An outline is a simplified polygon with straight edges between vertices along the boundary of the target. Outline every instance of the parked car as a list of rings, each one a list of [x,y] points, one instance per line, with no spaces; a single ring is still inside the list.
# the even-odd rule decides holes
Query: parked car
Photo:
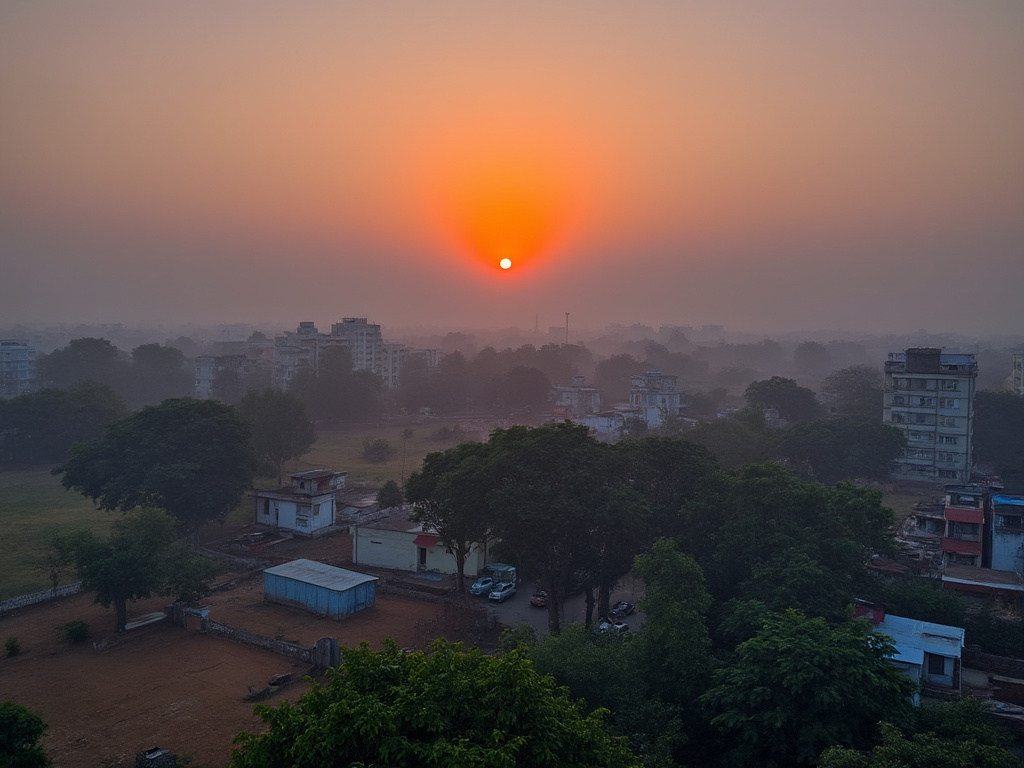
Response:
[[[618,601],[612,608],[609,613],[609,619],[620,620],[634,613],[635,609],[635,605],[625,601]]]
[[[488,596],[489,600],[495,601],[499,603],[512,596],[516,593],[516,588],[514,584],[510,582],[496,584],[493,589],[489,592]]]
[[[548,597],[546,592],[538,589],[531,597],[530,602],[531,606],[543,608],[547,607],[548,601]]]
[[[599,632],[616,633],[626,632],[630,629],[628,625],[621,621],[613,621],[605,620],[599,624],[598,628]]]
[[[494,587],[496,583],[492,577],[484,576],[485,577],[480,577],[470,586],[470,594],[475,595],[482,595],[489,594]]]

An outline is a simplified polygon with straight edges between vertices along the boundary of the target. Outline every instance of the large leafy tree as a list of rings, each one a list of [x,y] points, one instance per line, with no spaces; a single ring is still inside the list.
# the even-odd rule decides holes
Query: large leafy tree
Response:
[[[282,467],[285,462],[308,452],[317,439],[313,422],[308,418],[303,402],[294,395],[273,387],[269,387],[262,390],[249,390],[242,399],[239,408],[240,413],[251,425],[254,449],[258,458],[268,463],[276,472],[278,485],[282,484]]]
[[[40,716],[28,708],[10,701],[0,702],[0,766],[7,768],[45,768],[52,763],[39,742],[47,727]]]
[[[890,723],[882,723],[880,729],[881,742],[867,754],[849,747],[832,746],[823,753],[818,764],[820,768],[1020,768],[1021,760],[1008,750],[1013,738],[994,722],[978,700],[968,698],[957,702],[943,702],[916,709],[911,719],[902,728]]]
[[[489,458],[491,450],[487,444],[467,442],[442,452],[433,452],[427,455],[420,471],[412,474],[406,483],[405,497],[414,504],[413,518],[438,535],[440,542],[451,550],[456,562],[457,574],[456,584],[458,592],[463,592],[465,563],[473,547],[487,541],[490,529],[490,517],[488,513],[488,494],[493,486],[494,476]]]
[[[791,421],[801,421],[819,418],[824,414],[824,410],[817,400],[813,391],[799,385],[792,379],[773,375],[770,379],[752,382],[745,391],[744,395],[749,404],[762,408],[778,408],[781,417]]]
[[[1009,393],[982,392],[976,394],[976,411],[974,433],[975,460],[990,466],[1002,476],[1008,487],[1024,487],[1024,442],[1019,438],[1024,432],[1024,399]]]
[[[839,414],[863,421],[878,422],[881,418],[883,402],[883,374],[877,367],[860,364],[836,370],[827,376],[821,386],[821,393],[829,400],[830,407]]]
[[[507,554],[523,571],[536,577],[549,596],[548,607],[549,630],[557,633],[560,627],[559,607],[567,582],[586,566],[585,557],[593,554],[593,533],[595,522],[613,513],[616,504],[633,503],[620,494],[611,492],[612,479],[607,470],[607,459],[612,456],[610,447],[597,442],[584,426],[564,422],[536,428],[518,426],[493,431],[488,445],[495,479],[493,489],[488,495],[493,533],[498,540],[499,551]]]
[[[737,469],[746,465],[769,460],[772,456],[772,443],[761,412],[746,408],[742,413],[728,417],[701,422],[684,433],[687,441],[706,448],[719,464],[726,469]]]
[[[140,345],[132,351],[131,372],[132,390],[131,403],[133,407],[161,402],[166,399],[187,396],[192,389],[194,376],[183,353],[175,347],[154,344]]]
[[[148,406],[124,419],[109,425],[100,440],[74,445],[66,463],[54,471],[62,474],[61,482],[66,489],[73,489],[92,499],[101,509],[126,510],[145,504],[156,505],[170,513],[194,545],[201,525],[222,518],[237,505],[251,485],[254,457],[249,426],[233,407],[214,401],[183,398],[167,400],[156,406]]]
[[[889,639],[874,632],[870,621],[854,619],[835,626],[820,618],[809,618],[793,610],[769,616],[761,631],[738,647],[734,661],[716,673],[716,684],[701,698],[714,715],[712,722],[733,745],[730,764],[770,767],[812,765],[825,748],[832,745],[863,747],[869,744],[879,720],[899,721],[908,715],[915,684],[897,670],[890,660],[895,650]]]
[[[843,480],[864,479],[881,481],[890,477],[891,463],[901,455],[906,446],[906,435],[900,430],[877,421],[865,421],[843,416],[835,416],[826,419],[794,423],[783,430],[779,437],[779,450],[796,469],[826,484],[832,484]]]
[[[127,356],[116,348],[110,341],[101,338],[86,337],[72,340],[68,345],[40,358],[37,363],[37,379],[47,386],[65,388],[78,381],[88,380],[107,385],[120,394],[124,394],[127,386],[128,368]]]
[[[322,768],[375,765],[396,768],[514,768],[633,766],[640,765],[621,740],[608,735],[598,712],[587,715],[548,677],[541,677],[520,650],[496,657],[436,641],[428,653],[405,654],[392,640],[380,651],[371,651],[367,645],[343,650],[343,663],[292,706],[286,702],[276,708],[258,704],[255,710],[268,726],[266,733],[238,735],[231,765],[235,768]]]
[[[18,463],[57,462],[63,461],[72,445],[77,442],[96,439],[101,436],[104,426],[125,416],[127,412],[125,404],[108,386],[84,379],[63,389],[45,389],[0,402],[0,462]]]
[[[133,510],[114,523],[110,538],[102,539],[87,531],[57,537],[55,545],[62,559],[74,565],[85,589],[95,591],[96,601],[105,607],[114,606],[116,631],[123,631],[127,620],[127,601],[173,592],[187,602],[192,602],[208,592],[204,582],[213,575],[214,566],[208,559],[177,547],[173,519],[164,511],[149,506]]]

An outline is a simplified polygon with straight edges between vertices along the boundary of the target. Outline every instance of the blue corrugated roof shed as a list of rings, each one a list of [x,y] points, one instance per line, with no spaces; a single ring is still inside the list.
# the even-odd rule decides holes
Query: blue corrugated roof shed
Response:
[[[317,613],[335,618],[341,618],[374,605],[375,599],[375,584],[377,577],[305,559],[299,559],[264,570],[265,600],[303,607]]]
[[[883,621],[876,625],[876,631],[893,638],[897,651],[895,659],[914,664],[922,664],[924,652],[952,658],[960,658],[966,631],[962,628],[890,615],[886,615]]]

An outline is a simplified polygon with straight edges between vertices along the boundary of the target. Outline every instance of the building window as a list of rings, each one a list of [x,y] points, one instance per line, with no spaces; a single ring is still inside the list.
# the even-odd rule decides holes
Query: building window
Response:
[[[931,397],[919,397],[917,405],[919,407],[930,407],[934,406],[935,402],[935,398]]]
[[[940,398],[939,405],[941,408],[954,409],[958,409],[958,400],[955,398]]]
[[[958,436],[948,436],[944,435],[940,437],[939,443],[947,445],[958,445]]]
[[[908,439],[912,441],[930,442],[934,442],[935,433],[931,431],[924,431],[910,430],[909,432]]]
[[[895,412],[891,414],[891,422],[896,423],[906,423],[906,414],[902,413]]]
[[[938,470],[938,475],[940,478],[953,479],[957,479],[958,475],[957,471],[953,470],[943,469]]]
[[[948,521],[948,537],[966,541],[980,541],[980,525],[977,523],[971,523],[956,521]]]
[[[892,398],[892,405],[903,405],[906,399],[901,395],[894,395]]]
[[[931,675],[941,676],[945,675],[945,659],[944,657],[932,654],[928,654],[928,674]]]
[[[1024,517],[1013,515],[999,515],[997,518],[997,527],[999,531],[1010,533],[1019,533],[1024,531]]]
[[[946,380],[942,382],[942,389],[946,391],[958,391],[958,383],[959,382],[955,381]]]
[[[944,452],[940,451],[938,454],[938,460],[946,462],[955,462],[959,461],[960,454],[953,452]]]
[[[944,427],[952,428],[956,428],[958,425],[958,420],[953,417],[943,417],[940,421],[940,425]]]

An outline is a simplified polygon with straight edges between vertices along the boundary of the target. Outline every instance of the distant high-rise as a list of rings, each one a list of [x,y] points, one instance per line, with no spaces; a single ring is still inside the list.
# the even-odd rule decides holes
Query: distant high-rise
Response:
[[[969,481],[973,460],[973,437],[974,405],[978,367],[973,354],[948,354],[937,348],[911,348],[902,352],[890,353],[885,366],[885,381],[882,422],[902,430],[907,438],[907,448],[903,457],[893,463],[893,477],[910,480]]]
[[[35,361],[36,353],[33,341],[24,341],[12,339],[1,339],[0,344],[0,398],[13,398],[31,391],[35,381]]]

